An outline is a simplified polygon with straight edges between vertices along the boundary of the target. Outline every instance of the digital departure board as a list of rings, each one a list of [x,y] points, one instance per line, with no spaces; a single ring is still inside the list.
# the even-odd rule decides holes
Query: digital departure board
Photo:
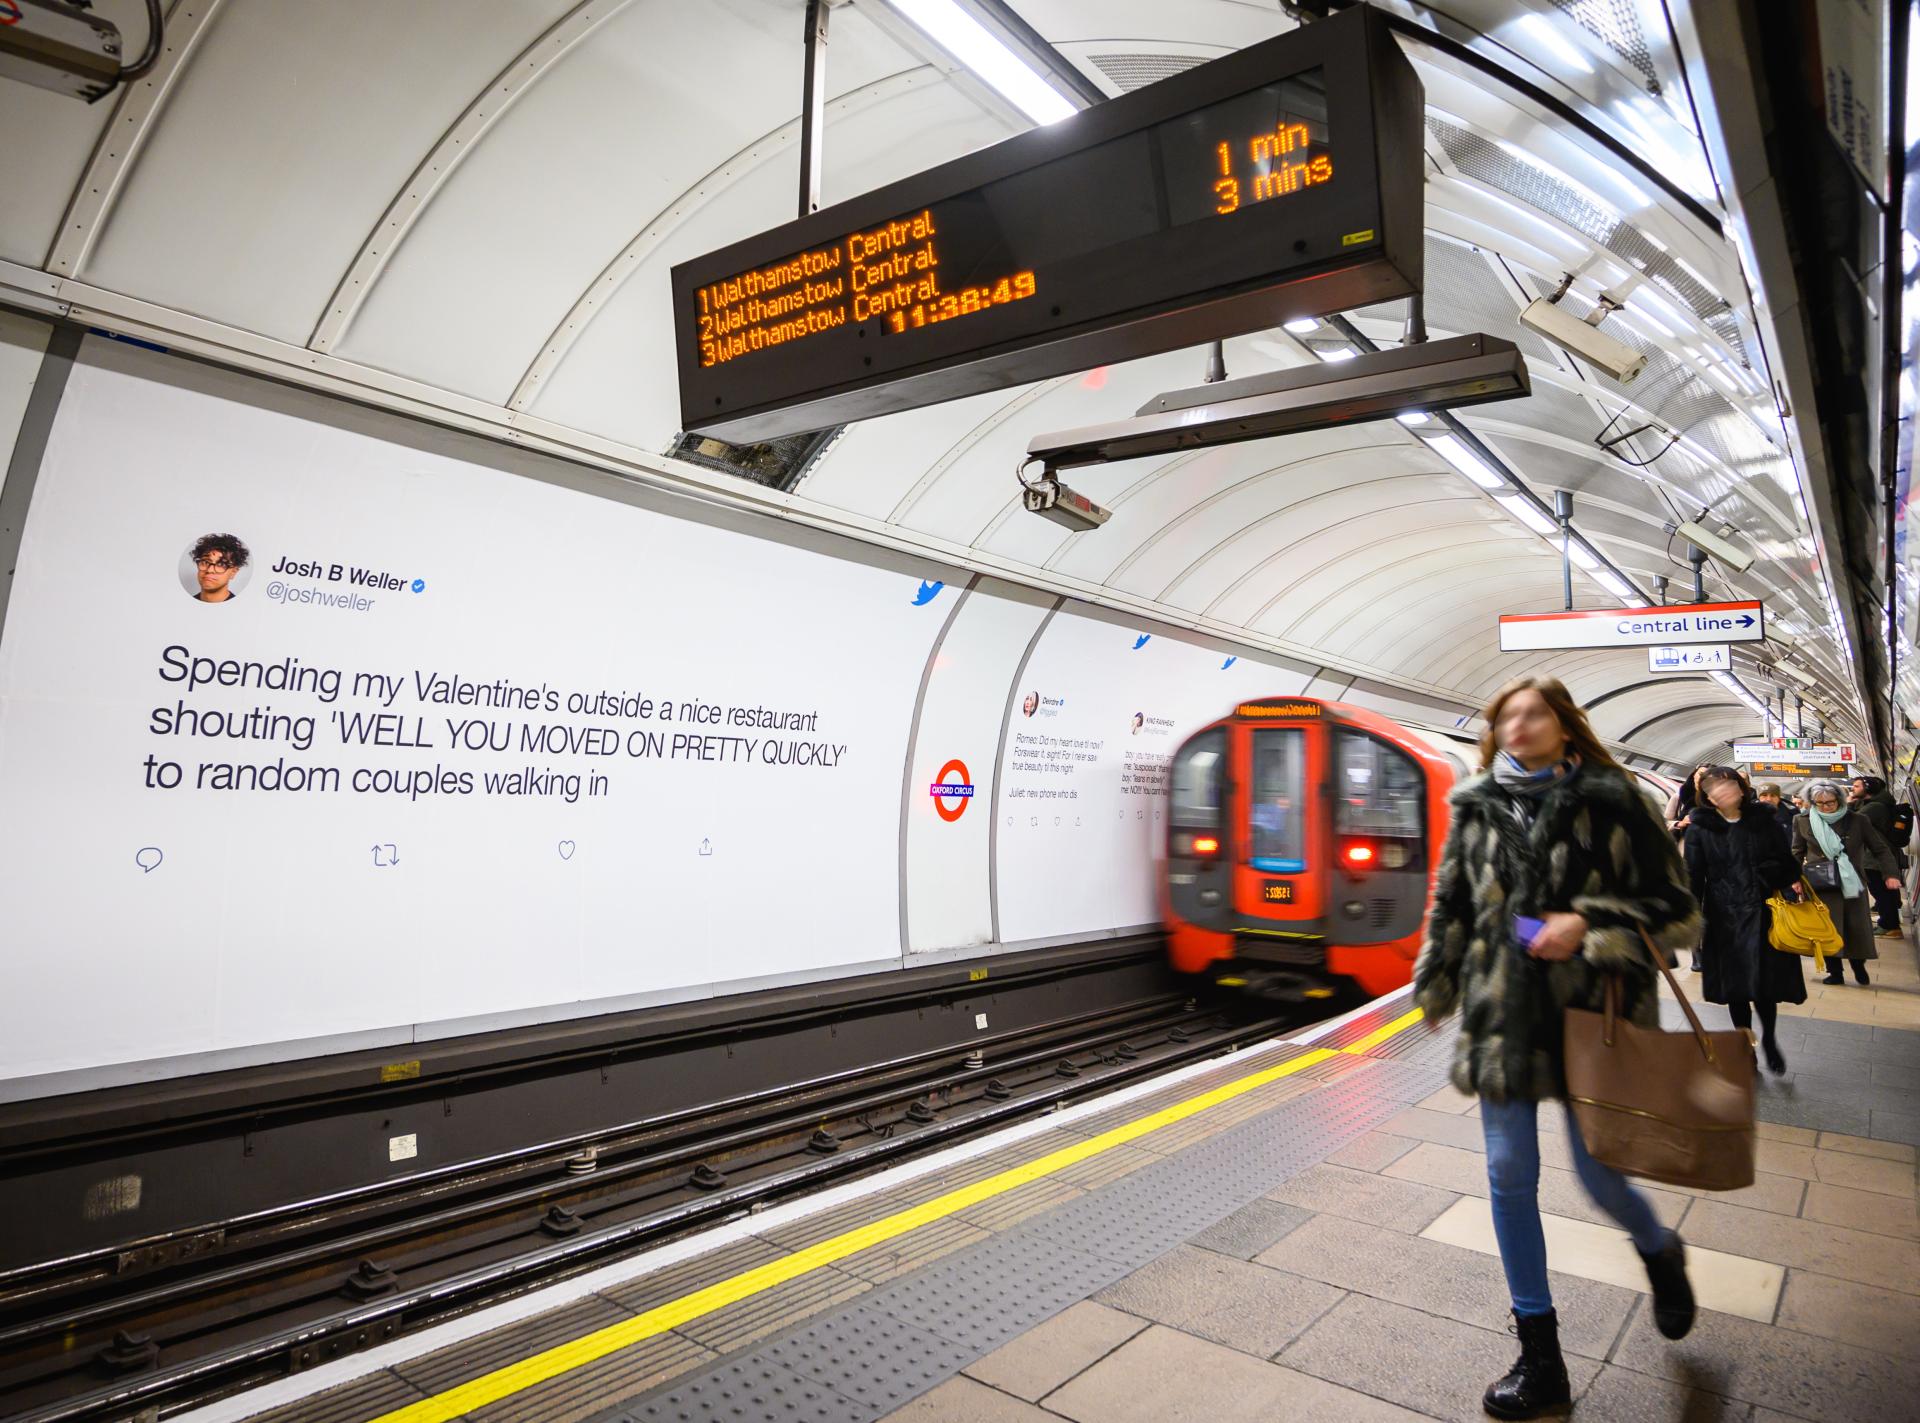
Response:
[[[1415,75],[1378,15],[1358,7],[675,267],[672,276],[683,427],[740,443],[839,424],[1402,296],[1419,289],[1422,245],[1422,95]]]

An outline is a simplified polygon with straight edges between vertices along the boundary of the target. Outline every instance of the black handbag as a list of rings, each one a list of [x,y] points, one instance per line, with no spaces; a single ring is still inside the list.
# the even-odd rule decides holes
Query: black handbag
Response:
[[[1812,888],[1823,891],[1837,891],[1842,889],[1838,864],[1833,859],[1808,859],[1804,867],[1804,877]]]

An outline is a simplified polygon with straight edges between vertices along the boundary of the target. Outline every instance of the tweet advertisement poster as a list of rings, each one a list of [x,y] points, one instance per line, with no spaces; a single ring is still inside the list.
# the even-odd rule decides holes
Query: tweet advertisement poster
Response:
[[[899,782],[918,677],[938,622],[914,602],[914,576],[580,490],[582,472],[125,345],[89,339],[72,370],[34,489],[0,644],[0,885],[9,987],[0,997],[0,1080],[274,1044],[394,1041],[397,1027],[603,1011],[635,996],[808,973],[897,956]]]
[[[1013,940],[1134,927],[1159,921],[1156,866],[1165,859],[1168,770],[1181,742],[1199,728],[1229,713],[1238,699],[1272,692],[1279,677],[1296,686],[1300,676],[1164,634],[1153,634],[1096,616],[1063,612],[1049,623],[1027,665],[1002,754],[996,865],[1003,939]]]

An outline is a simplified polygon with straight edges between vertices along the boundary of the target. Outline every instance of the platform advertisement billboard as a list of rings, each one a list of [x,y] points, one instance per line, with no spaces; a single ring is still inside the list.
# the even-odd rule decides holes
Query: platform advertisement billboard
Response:
[[[683,516],[568,467],[133,348],[90,340],[73,368],[41,462],[0,637],[0,890],[9,983],[0,996],[0,1080],[292,1043],[367,1047],[456,1022],[468,1029],[631,1005],[697,985],[739,985],[895,958],[900,950],[897,837],[906,730],[937,618],[916,604],[914,573],[747,533],[720,515]]]

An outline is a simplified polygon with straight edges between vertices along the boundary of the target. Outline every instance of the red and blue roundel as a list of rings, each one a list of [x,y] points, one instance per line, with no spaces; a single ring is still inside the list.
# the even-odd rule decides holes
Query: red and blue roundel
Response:
[[[934,802],[934,808],[944,821],[957,821],[965,811],[975,791],[968,770],[963,761],[956,758],[948,761],[940,770],[928,791]]]

